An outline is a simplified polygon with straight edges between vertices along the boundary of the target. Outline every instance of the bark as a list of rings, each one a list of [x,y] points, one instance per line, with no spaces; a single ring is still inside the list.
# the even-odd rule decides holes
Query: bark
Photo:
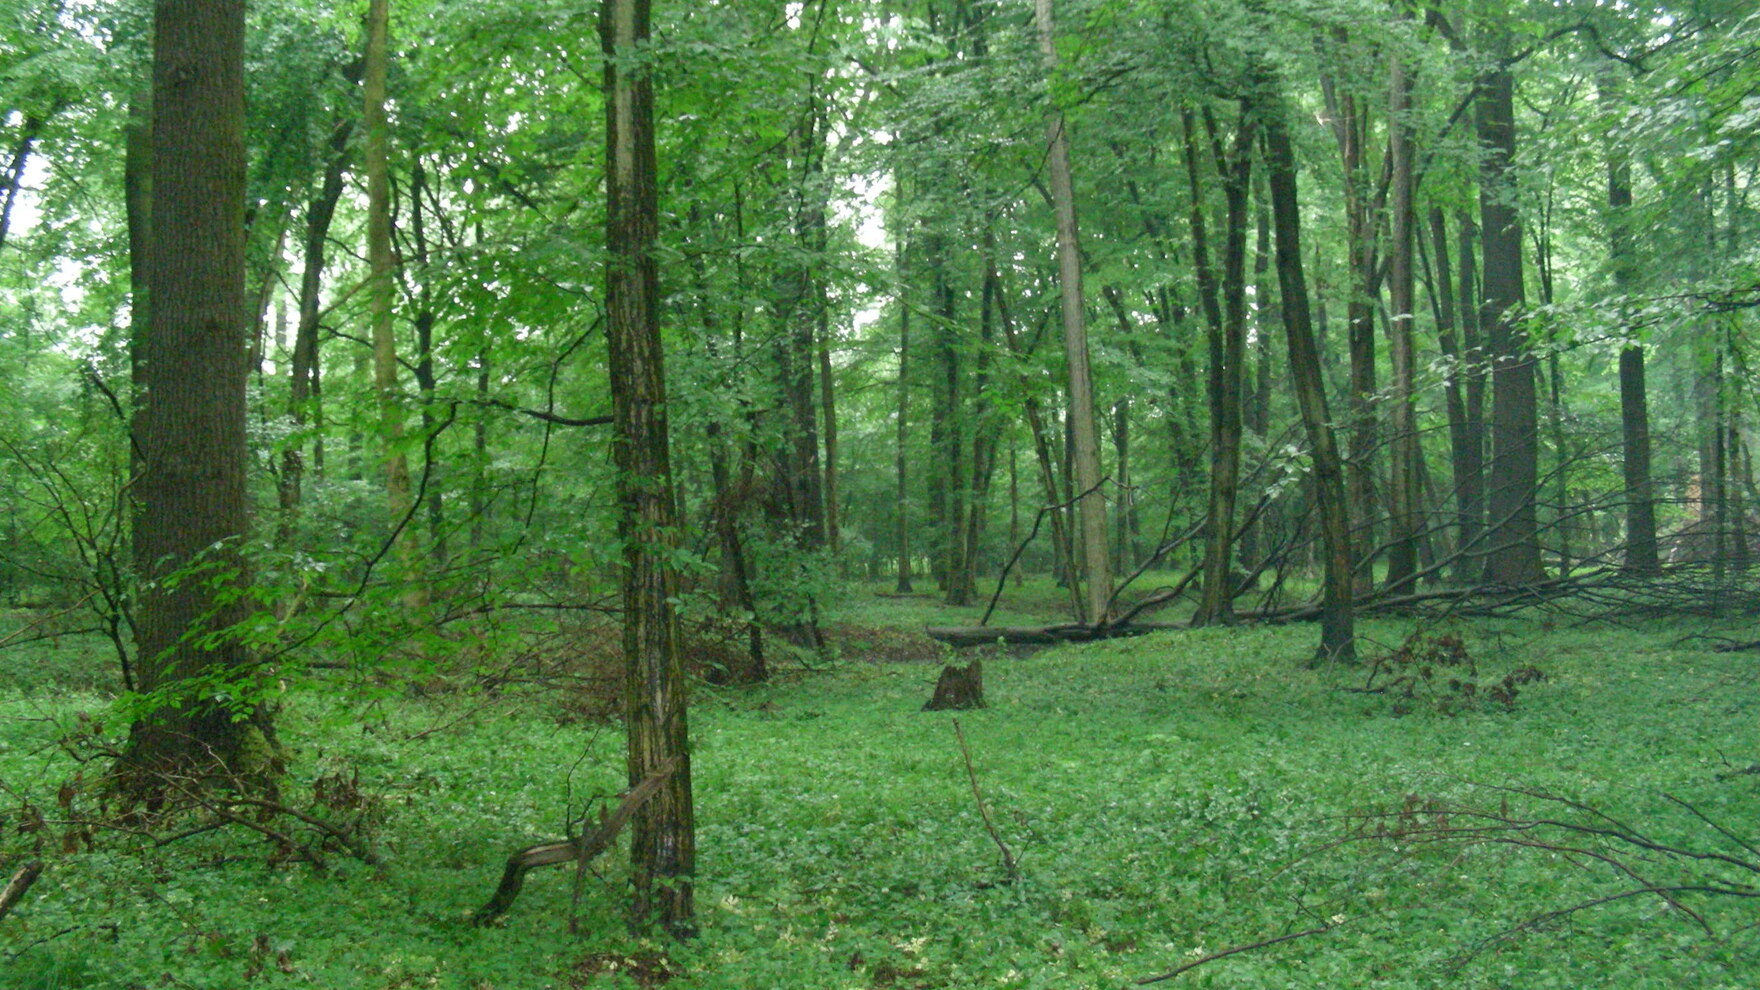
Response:
[[[896,420],[895,427],[895,539],[897,555],[897,577],[894,592],[904,594],[913,592],[910,540],[908,461],[910,315],[905,265],[906,251],[902,237],[897,247],[896,264],[899,271],[899,329]]]
[[[1418,485],[1418,460],[1420,453],[1416,424],[1413,242],[1415,217],[1412,130],[1408,117],[1411,105],[1412,83],[1405,59],[1397,54],[1390,59],[1389,152],[1391,175],[1389,222],[1389,349],[1393,376],[1389,412],[1391,479],[1389,494],[1390,538],[1386,586],[1389,591],[1403,590],[1412,582],[1418,566],[1417,541],[1422,525],[1421,500]]]
[[[164,705],[132,726],[122,770],[136,779],[151,801],[163,798],[166,787],[150,775],[167,770],[209,779],[217,773],[269,788],[278,769],[268,713],[251,699],[249,653],[227,630],[249,614],[242,544],[247,528],[245,277],[244,6],[241,0],[158,0],[154,16],[150,218],[147,223],[144,272],[150,311],[138,352],[137,418],[141,471],[135,487],[134,549],[141,578],[137,633],[139,689],[162,694]]]
[[[303,497],[304,455],[303,429],[310,417],[319,360],[318,340],[323,273],[330,227],[343,190],[347,161],[347,145],[354,126],[345,120],[332,129],[325,169],[320,188],[307,207],[302,270],[298,304],[299,314],[292,347],[289,399],[289,414],[295,428],[283,451],[279,484],[280,528],[283,541],[289,537]]]
[[[1234,587],[1230,564],[1235,533],[1234,518],[1239,483],[1246,312],[1245,285],[1245,254],[1249,209],[1251,151],[1255,138],[1254,111],[1250,100],[1243,99],[1233,149],[1224,156],[1212,130],[1212,141],[1217,144],[1216,165],[1222,175],[1226,207],[1223,285],[1224,319],[1210,334],[1211,482],[1207,514],[1203,593],[1192,622],[1197,625],[1231,622]]]
[[[1458,302],[1464,370],[1464,427],[1466,434],[1465,459],[1458,466],[1457,484],[1462,522],[1461,546],[1463,550],[1461,578],[1476,583],[1483,573],[1483,548],[1486,519],[1486,473],[1487,427],[1485,421],[1485,396],[1488,379],[1487,357],[1479,318],[1478,227],[1464,213],[1458,220],[1458,256],[1460,263]]]
[[[1446,218],[1441,208],[1433,206],[1428,217],[1434,261],[1430,282],[1437,326],[1439,347],[1449,369],[1443,384],[1450,443],[1450,462],[1454,480],[1454,495],[1456,507],[1455,576],[1457,580],[1467,579],[1468,557],[1462,553],[1476,536],[1465,490],[1466,480],[1479,471],[1478,451],[1469,430],[1463,386],[1465,358],[1456,324],[1457,309],[1452,291],[1453,276]]]
[[[388,516],[405,585],[404,602],[412,608],[426,605],[426,592],[418,577],[413,529],[407,525],[414,506],[408,461],[403,449],[405,419],[398,384],[398,362],[392,324],[395,262],[391,240],[391,204],[388,154],[389,130],[386,114],[388,62],[388,0],[369,0],[363,115],[365,138],[364,162],[368,193],[368,256],[371,279],[368,289],[372,350],[372,377],[379,415],[378,431],[385,472]]]
[[[1342,465],[1332,430],[1318,350],[1310,319],[1308,295],[1300,247],[1300,212],[1294,154],[1281,108],[1266,118],[1266,159],[1276,237],[1276,259],[1288,349],[1290,375],[1314,462],[1314,488],[1320,516],[1324,558],[1320,659],[1347,661],[1355,660],[1351,544]]]
[[[1087,595],[1083,617],[1093,625],[1105,625],[1112,593],[1107,544],[1106,506],[1101,484],[1098,438],[1090,372],[1082,286],[1082,267],[1067,135],[1061,111],[1054,110],[1047,119],[1051,194],[1057,221],[1057,248],[1068,384],[1074,486],[1077,490]],[[1036,0],[1035,9],[1041,54],[1048,72],[1056,72],[1051,0]]]
[[[1654,573],[1660,570],[1651,470],[1651,451],[1646,383],[1645,350],[1641,344],[1631,343],[1621,349],[1619,356],[1619,384],[1622,430],[1622,469],[1626,504],[1624,569],[1637,573]],[[1607,162],[1610,260],[1616,289],[1624,295],[1636,289],[1637,276],[1631,242],[1632,183],[1629,159],[1616,140],[1609,141]]]
[[[429,192],[426,170],[418,153],[414,158],[410,188],[411,228],[419,284],[416,291],[417,309],[413,322],[416,335],[416,360],[413,370],[420,396],[422,437],[433,438],[438,425],[433,409],[437,382],[434,365],[433,331],[436,319],[431,282],[430,253],[425,222],[426,202]],[[431,460],[423,467],[431,482],[424,495],[432,557],[437,570],[443,573],[450,555],[445,516],[444,484],[437,483],[438,469]],[[425,445],[430,459],[437,446],[431,442]]]
[[[1514,78],[1508,67],[1489,70],[1479,82],[1475,103],[1477,135],[1482,148],[1480,203],[1484,263],[1483,299],[1480,321],[1489,331],[1493,381],[1492,456],[1488,492],[1489,528],[1485,577],[1490,583],[1520,585],[1544,579],[1538,539],[1536,502],[1538,482],[1537,395],[1534,365],[1520,318],[1524,297],[1522,223],[1514,198],[1513,164],[1515,155]]]
[[[1365,148],[1369,127],[1368,104],[1347,89],[1341,89],[1325,76],[1321,82],[1344,174],[1347,247],[1350,265],[1351,290],[1345,305],[1349,359],[1349,452],[1345,467],[1355,549],[1352,556],[1361,570],[1355,579],[1359,593],[1371,590],[1375,519],[1371,509],[1375,505],[1373,453],[1379,442],[1373,398],[1376,391],[1375,304],[1379,295],[1376,218],[1382,205],[1371,189]],[[1337,40],[1348,41],[1341,28]]]
[[[624,563],[623,580],[626,727],[628,739],[628,779],[632,790],[656,774],[671,770],[657,793],[636,812],[631,839],[631,928],[643,932],[656,923],[677,938],[694,933],[694,820],[684,677],[672,604],[678,587],[671,552],[677,540],[670,461],[657,258],[658,206],[651,72],[641,51],[649,40],[650,0],[604,0],[600,18],[607,131],[607,333]]]

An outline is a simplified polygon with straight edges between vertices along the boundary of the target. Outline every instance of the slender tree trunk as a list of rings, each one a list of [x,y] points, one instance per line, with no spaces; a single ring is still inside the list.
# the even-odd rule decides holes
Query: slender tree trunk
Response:
[[[1067,137],[1062,112],[1054,109],[1047,120],[1051,194],[1057,219],[1059,278],[1069,392],[1074,487],[1077,491],[1087,593],[1083,619],[1097,626],[1106,624],[1112,592],[1107,546],[1106,504],[1101,485],[1098,437],[1090,372],[1082,284],[1082,266]],[[1035,9],[1041,52],[1048,74],[1057,71],[1051,0],[1036,0]]]
[[[1266,159],[1276,235],[1276,253],[1284,323],[1288,341],[1290,374],[1314,461],[1314,484],[1320,516],[1324,558],[1320,658],[1349,662],[1355,659],[1351,544],[1342,465],[1333,434],[1321,370],[1320,356],[1310,321],[1308,297],[1300,248],[1300,215],[1294,155],[1281,107],[1266,117]]]
[[[370,0],[365,64],[364,161],[368,191],[368,253],[370,272],[369,299],[374,390],[379,407],[379,439],[384,455],[389,516],[405,587],[405,604],[414,608],[427,605],[427,593],[418,575],[413,529],[409,524],[414,505],[408,461],[404,450],[405,420],[398,382],[398,365],[392,319],[393,314],[395,261],[391,240],[391,205],[388,152],[389,130],[386,114],[388,62],[388,0]]]
[[[1480,287],[1477,262],[1479,241],[1477,225],[1463,213],[1458,220],[1458,256],[1461,268],[1458,293],[1464,384],[1464,417],[1467,459],[1460,464],[1456,481],[1460,500],[1462,560],[1457,572],[1463,581],[1477,581],[1483,576],[1486,515],[1486,459],[1488,432],[1485,419],[1488,360],[1480,323]]]
[[[1389,221],[1389,348],[1393,376],[1389,424],[1391,434],[1390,541],[1386,586],[1389,590],[1407,589],[1416,575],[1418,535],[1422,526],[1422,503],[1418,482],[1419,440],[1416,425],[1415,360],[1415,287],[1413,257],[1415,216],[1412,129],[1409,119],[1412,85],[1405,58],[1395,54],[1390,64],[1389,147],[1391,178]]]
[[[1235,590],[1230,568],[1241,454],[1243,372],[1246,314],[1245,252],[1249,210],[1251,151],[1255,138],[1254,108],[1249,100],[1243,99],[1232,152],[1216,154],[1218,171],[1222,174],[1226,206],[1223,287],[1223,323],[1211,334],[1209,388],[1211,411],[1211,482],[1207,518],[1207,535],[1203,594],[1193,620],[1196,625],[1233,622],[1232,600]]]
[[[1515,155],[1514,80],[1510,70],[1501,67],[1488,72],[1481,78],[1475,102],[1477,133],[1484,152],[1481,173],[1480,207],[1484,256],[1484,298],[1480,323],[1489,329],[1493,369],[1492,457],[1488,498],[1490,525],[1485,578],[1494,584],[1523,585],[1544,579],[1538,540],[1536,501],[1538,484],[1537,395],[1534,364],[1519,317],[1524,300],[1521,217],[1514,201],[1512,169]]]
[[[911,313],[908,297],[908,282],[905,270],[906,250],[902,236],[896,248],[896,263],[899,279],[898,293],[899,327],[896,422],[895,427],[895,540],[897,555],[897,578],[894,591],[900,595],[913,592],[910,534],[908,459],[910,319]]]
[[[643,932],[656,923],[678,938],[694,933],[694,821],[684,676],[672,607],[678,585],[671,552],[677,541],[670,460],[656,241],[658,218],[651,70],[646,63],[650,16],[649,0],[604,0],[601,14],[607,135],[607,331],[623,549],[624,650],[626,666],[625,717],[628,740],[628,779],[632,787],[655,774],[672,769],[660,791],[637,811],[632,827],[632,928]]]
[[[410,191],[411,224],[419,282],[417,312],[413,321],[416,334],[416,358],[414,372],[420,396],[422,432],[430,458],[438,445],[433,441],[439,424],[434,414],[434,403],[437,385],[434,363],[433,329],[436,321],[431,283],[430,256],[425,219],[425,200],[429,193],[426,170],[418,153],[414,158]],[[433,562],[437,570],[444,572],[450,555],[445,513],[444,486],[441,480],[439,467],[431,460],[424,466],[429,481],[424,497]]]
[[[294,426],[293,436],[289,437],[283,450],[279,492],[281,539],[288,539],[303,497],[304,449],[303,430],[310,418],[319,358],[318,339],[323,271],[330,226],[343,190],[347,161],[347,145],[354,126],[346,120],[332,129],[325,170],[319,190],[307,206],[301,279],[298,303],[299,312],[291,356],[289,414]]]
[[[1642,345],[1634,342],[1622,348],[1619,355],[1619,382],[1622,428],[1622,460],[1626,507],[1623,569],[1636,573],[1654,573],[1660,569],[1651,474],[1651,451],[1646,383],[1645,352]],[[1631,243],[1632,186],[1630,164],[1624,149],[1616,139],[1609,141],[1607,151],[1609,252],[1615,287],[1624,295],[1636,290],[1637,274]]]
[[[265,708],[247,703],[243,716],[223,698],[255,696],[234,682],[251,678],[247,649],[227,630],[249,614],[242,544],[247,528],[245,277],[244,5],[241,0],[158,0],[154,15],[152,190],[144,265],[150,321],[140,345],[137,423],[142,471],[135,486],[134,557],[142,568],[137,633],[139,689],[162,696],[165,706],[132,725],[123,772],[171,770],[208,779],[216,773],[250,778],[253,786],[274,786],[272,731]],[[143,776],[138,783],[150,799],[163,797],[167,784]]]

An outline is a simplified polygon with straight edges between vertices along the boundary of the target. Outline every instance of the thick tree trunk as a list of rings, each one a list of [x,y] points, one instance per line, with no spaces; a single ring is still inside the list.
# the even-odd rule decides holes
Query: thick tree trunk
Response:
[[[1488,498],[1490,522],[1485,578],[1494,584],[1523,585],[1544,579],[1537,533],[1538,426],[1535,366],[1519,318],[1524,299],[1522,224],[1514,198],[1512,169],[1515,155],[1514,78],[1506,67],[1487,72],[1479,83],[1475,104],[1478,137],[1483,150],[1480,203],[1484,264],[1482,326],[1488,328],[1493,367],[1492,457]]]
[[[1266,159],[1276,235],[1276,255],[1291,377],[1314,462],[1314,484],[1320,516],[1324,558],[1320,658],[1343,661],[1355,660],[1351,543],[1342,466],[1334,437],[1324,388],[1319,352],[1310,321],[1308,296],[1300,248],[1300,215],[1294,155],[1281,107],[1266,118]]]
[[[150,310],[139,352],[137,391],[141,473],[135,487],[134,547],[141,578],[137,633],[139,690],[162,696],[165,706],[133,725],[122,769],[124,776],[168,770],[205,778],[218,774],[246,778],[251,786],[272,786],[275,758],[268,714],[255,702],[228,703],[227,698],[254,698],[254,692],[233,682],[251,677],[245,647],[226,631],[249,612],[241,544],[247,530],[246,363],[244,276],[244,5],[241,0],[158,0],[154,15],[152,187],[144,265]],[[143,776],[138,783],[151,798],[163,796],[166,784]]]
[[[1454,483],[1456,526],[1454,576],[1458,579],[1467,578],[1465,570],[1467,558],[1463,552],[1475,534],[1465,489],[1467,478],[1479,470],[1479,458],[1468,427],[1463,385],[1465,359],[1456,324],[1457,309],[1452,287],[1453,278],[1446,218],[1441,208],[1433,206],[1429,213],[1430,240],[1434,254],[1433,273],[1430,282],[1436,318],[1439,346],[1448,370],[1443,383],[1450,444],[1450,461]]]
[[[694,933],[695,835],[684,676],[672,603],[677,591],[671,551],[677,540],[671,478],[657,258],[658,209],[651,72],[641,54],[649,39],[649,0],[604,0],[601,13],[607,136],[607,332],[623,550],[624,651],[626,667],[625,716],[628,739],[628,778],[632,789],[669,766],[674,768],[656,795],[639,809],[632,830],[632,928],[643,932],[656,923],[678,938]]]
[[[1107,545],[1106,503],[1101,484],[1098,435],[1089,363],[1082,284],[1082,265],[1067,136],[1062,112],[1054,109],[1047,119],[1051,196],[1057,220],[1057,253],[1069,395],[1073,477],[1082,537],[1082,553],[1087,591],[1083,619],[1093,625],[1103,625],[1107,620],[1112,591]],[[1051,0],[1035,0],[1035,10],[1041,54],[1048,72],[1057,71]]]

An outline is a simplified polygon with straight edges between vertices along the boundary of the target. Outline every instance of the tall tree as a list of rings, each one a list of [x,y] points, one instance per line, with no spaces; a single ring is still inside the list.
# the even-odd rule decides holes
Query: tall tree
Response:
[[[387,100],[389,0],[369,0],[364,88],[364,163],[368,195],[368,254],[370,269],[369,300],[374,391],[378,402],[380,442],[383,448],[390,522],[404,573],[398,577],[407,582],[406,603],[415,606],[425,605],[426,593],[416,577],[415,530],[408,523],[414,506],[410,473],[403,445],[405,433],[404,411],[398,389],[398,363],[393,326],[394,277],[395,265],[391,239],[391,205]]]
[[[1322,633],[1317,659],[1347,662],[1355,660],[1352,545],[1342,460],[1338,451],[1324,387],[1319,351],[1312,326],[1301,249],[1300,211],[1295,158],[1282,106],[1267,115],[1265,123],[1266,162],[1276,238],[1276,257],[1291,378],[1314,465],[1314,489],[1321,525],[1323,562]]]
[[[1406,53],[1396,51],[1390,58],[1389,157],[1391,184],[1389,211],[1389,350],[1392,367],[1391,408],[1389,416],[1391,477],[1389,500],[1391,529],[1386,584],[1389,589],[1401,589],[1413,580],[1418,564],[1418,536],[1421,524],[1421,502],[1418,483],[1420,448],[1416,425],[1414,268],[1415,182],[1411,117],[1413,88]]]
[[[1622,429],[1622,465],[1626,504],[1624,568],[1637,573],[1651,573],[1660,569],[1651,470],[1650,432],[1644,347],[1635,341],[1620,349],[1618,370]],[[1607,148],[1607,202],[1610,264],[1615,288],[1624,294],[1635,291],[1637,276],[1631,233],[1633,197],[1629,156],[1617,138],[1609,138]],[[1610,84],[1603,88],[1603,100],[1618,90]]]
[[[1096,625],[1105,624],[1112,594],[1105,498],[1101,485],[1098,436],[1090,371],[1084,307],[1082,264],[1067,135],[1061,110],[1053,109],[1047,117],[1048,163],[1052,198],[1057,228],[1057,251],[1067,373],[1072,475],[1078,507],[1082,557],[1086,581],[1085,620]],[[1041,54],[1049,75],[1056,73],[1057,63],[1051,0],[1036,0],[1035,11]]]
[[[661,304],[657,262],[658,204],[654,133],[649,0],[604,0],[600,19],[607,133],[607,333],[623,562],[622,586],[628,779],[633,788],[654,774],[668,774],[660,790],[637,812],[632,829],[632,927],[643,931],[656,923],[676,937],[694,932],[695,834],[684,675],[673,605],[678,590],[673,551],[677,540],[660,316]]]
[[[1514,104],[1515,80],[1508,59],[1508,37],[1498,34],[1493,47],[1496,64],[1482,75],[1475,94],[1475,124],[1481,148],[1480,202],[1483,254],[1483,295],[1480,323],[1487,330],[1493,364],[1492,457],[1488,493],[1489,528],[1485,578],[1494,583],[1518,585],[1542,580],[1536,504],[1538,481],[1537,393],[1534,363],[1520,318],[1524,297],[1522,226],[1515,185],[1516,126]]]
[[[244,0],[159,0],[154,9],[150,210],[143,267],[150,306],[142,340],[137,341],[137,434],[140,446],[134,536],[141,586],[137,632],[139,690],[159,696],[158,710],[133,725],[123,771],[221,772],[263,779],[274,770],[270,717],[245,683],[250,666],[245,647],[225,631],[248,614],[247,581],[240,545],[247,530],[246,441],[247,318],[244,293]],[[142,777],[150,793],[162,793],[164,785]]]

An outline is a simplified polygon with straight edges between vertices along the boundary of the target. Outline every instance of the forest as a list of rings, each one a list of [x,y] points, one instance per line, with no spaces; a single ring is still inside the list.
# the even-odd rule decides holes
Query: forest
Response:
[[[0,988],[525,988],[1742,987],[1760,986],[1760,675],[1760,490],[1755,487],[1760,273],[1760,5],[1750,0],[472,0],[7,0],[0,8],[0,609]]]

